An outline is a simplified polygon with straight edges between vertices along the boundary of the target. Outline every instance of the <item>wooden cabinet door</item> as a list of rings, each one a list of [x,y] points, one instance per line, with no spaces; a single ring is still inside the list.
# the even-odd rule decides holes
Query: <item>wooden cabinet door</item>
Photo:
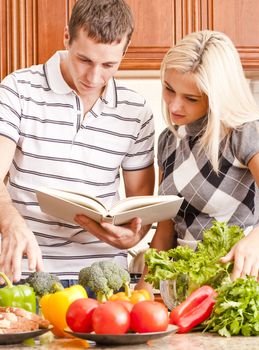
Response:
[[[258,23],[259,13],[259,0],[126,0],[133,12],[136,24],[132,39],[131,44],[121,65],[120,69],[148,70],[159,69],[161,61],[167,50],[185,35],[193,31],[208,29],[221,31],[229,35],[238,49],[245,70],[259,70],[259,27]],[[0,0],[0,80],[9,73],[16,69],[44,62],[58,49],[63,49],[63,33],[73,6],[76,0]]]
[[[162,57],[168,49],[184,36],[190,32],[207,29],[221,31],[228,35],[236,45],[242,61],[243,67],[248,70],[259,70],[259,0],[126,0],[133,11],[136,23],[136,30],[133,36],[131,45],[121,66],[124,69],[159,69]]]
[[[228,35],[233,41],[239,52],[242,62],[244,68],[250,70],[259,70],[259,0],[220,0],[212,1],[208,1],[208,8],[210,15],[210,21],[212,29],[220,30]]]
[[[63,49],[63,32],[75,0],[0,0],[0,48],[1,52],[0,67],[1,79],[11,72],[17,69],[30,66],[34,64],[43,63],[58,49]]]

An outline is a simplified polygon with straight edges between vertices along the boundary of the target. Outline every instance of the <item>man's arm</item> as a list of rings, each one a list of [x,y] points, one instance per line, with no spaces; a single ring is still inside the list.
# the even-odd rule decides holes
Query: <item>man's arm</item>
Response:
[[[105,222],[99,224],[83,215],[79,215],[75,217],[78,224],[90,232],[101,240],[119,249],[127,249],[134,246],[142,239],[149,229],[150,225],[142,227],[140,218],[135,218],[128,224],[120,226],[116,226]],[[123,173],[125,188],[126,197],[130,196],[152,195],[154,188],[154,166],[152,165],[144,169],[135,171],[124,171]]]
[[[152,165],[144,169],[136,171],[123,171],[124,184],[126,197],[134,196],[138,196],[153,195],[154,192],[155,176],[154,166]],[[136,237],[138,241],[136,244],[143,238],[150,229],[151,225],[147,225],[142,227],[138,233],[138,237]]]
[[[155,179],[154,166],[152,165],[142,170],[130,171],[123,171],[123,175],[125,188],[126,197],[135,196],[153,195]]]
[[[22,258],[25,254],[28,259],[28,266],[30,270],[43,270],[43,264],[40,250],[34,235],[27,226],[24,220],[14,206],[5,185],[4,181],[9,170],[16,148],[16,144],[6,137],[0,136],[0,152],[1,156],[0,161],[0,231],[2,236],[0,262],[0,270],[7,274],[11,280],[16,282],[20,280],[21,276],[21,264]]]

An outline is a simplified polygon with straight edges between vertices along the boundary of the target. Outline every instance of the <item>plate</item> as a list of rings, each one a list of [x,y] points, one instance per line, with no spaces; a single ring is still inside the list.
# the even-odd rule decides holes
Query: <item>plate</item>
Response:
[[[108,345],[129,345],[146,343],[147,341],[156,339],[164,337],[172,333],[175,333],[178,329],[178,327],[173,325],[169,325],[166,331],[158,332],[141,333],[137,333],[115,334],[104,334],[86,333],[82,333],[74,332],[69,329],[64,329],[65,332],[79,338],[93,341],[99,344]]]
[[[0,345],[18,344],[19,343],[23,342],[25,340],[39,336],[51,330],[53,328],[51,327],[52,328],[37,329],[37,330],[25,332],[13,333],[0,334]]]

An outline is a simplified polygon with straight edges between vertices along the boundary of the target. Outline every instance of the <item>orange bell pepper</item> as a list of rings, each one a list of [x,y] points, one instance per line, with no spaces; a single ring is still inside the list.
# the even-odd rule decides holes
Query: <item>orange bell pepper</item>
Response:
[[[42,297],[39,302],[43,316],[55,327],[52,331],[56,336],[61,337],[66,337],[67,335],[63,330],[67,327],[66,318],[66,313],[68,308],[72,302],[80,298],[86,298],[87,296],[86,290],[80,285],[75,285],[56,292],[52,294],[47,294]]]

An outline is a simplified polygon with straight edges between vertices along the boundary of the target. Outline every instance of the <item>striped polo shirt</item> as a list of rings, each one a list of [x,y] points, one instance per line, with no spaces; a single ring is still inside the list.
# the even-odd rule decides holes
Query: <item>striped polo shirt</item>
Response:
[[[79,226],[70,224],[41,212],[34,191],[43,186],[83,193],[98,197],[109,208],[119,197],[120,168],[127,170],[141,170],[153,164],[154,125],[152,113],[144,98],[135,92],[122,86],[113,78],[109,81],[103,94],[84,118],[82,100],[65,82],[60,70],[60,60],[62,55],[66,55],[66,51],[58,51],[44,64],[16,71],[5,78],[0,85],[0,134],[13,140],[17,146],[10,169],[7,187],[15,206],[24,218],[36,237],[42,252],[45,271],[57,274],[61,279],[76,278],[80,269],[98,260],[112,259],[125,267],[127,253],[102,242]],[[23,276],[28,274],[27,261],[23,260]]]

